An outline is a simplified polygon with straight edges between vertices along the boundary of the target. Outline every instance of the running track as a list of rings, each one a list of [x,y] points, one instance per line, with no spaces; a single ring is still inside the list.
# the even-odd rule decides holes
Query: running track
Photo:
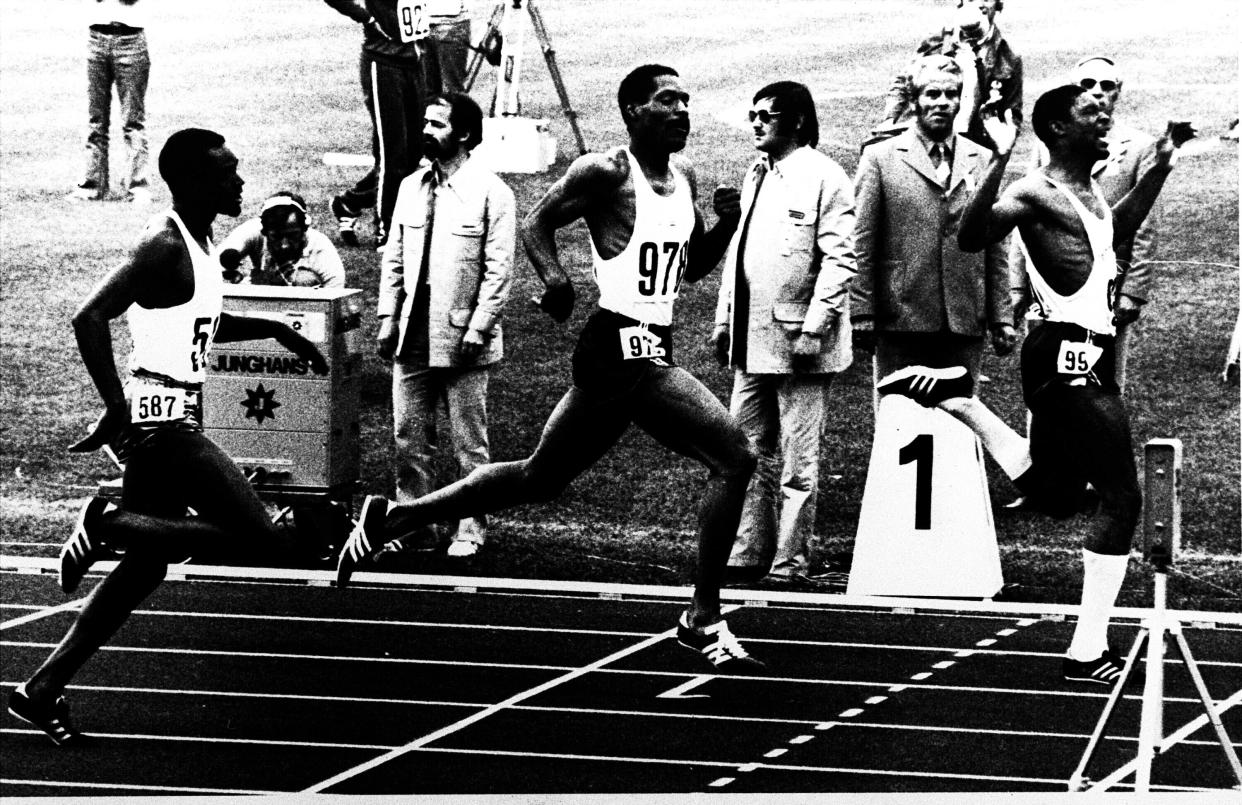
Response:
[[[1072,625],[1056,606],[1022,612],[1013,605],[962,604],[949,611],[930,611],[926,602],[883,606],[842,596],[729,591],[732,629],[771,667],[764,677],[714,678],[671,635],[687,590],[579,584],[557,591],[522,582],[358,574],[360,585],[338,592],[321,571],[271,572],[268,578],[235,578],[237,570],[196,568],[191,578],[168,581],[76,679],[69,693],[77,726],[98,739],[89,749],[63,751],[6,713],[0,735],[0,796],[289,793],[422,794],[1064,791],[1106,697],[1103,689],[1061,682],[1058,662]],[[37,665],[71,623],[75,605],[60,594],[53,575],[8,563],[0,579],[3,696]],[[1152,782],[1167,790],[1231,787],[1232,776],[1180,662],[1167,661],[1164,734],[1177,738],[1154,764]],[[1188,640],[1236,748],[1242,748],[1242,626],[1237,615],[1202,615],[1218,622],[1186,629]],[[1133,680],[1088,775],[1094,780],[1124,777],[1136,748],[1141,677]],[[1117,648],[1129,648],[1137,623],[1131,616],[1112,632]]]

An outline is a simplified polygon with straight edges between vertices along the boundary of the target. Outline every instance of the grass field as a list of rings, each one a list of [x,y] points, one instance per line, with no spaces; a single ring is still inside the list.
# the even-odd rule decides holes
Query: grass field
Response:
[[[114,470],[103,457],[68,457],[64,451],[96,414],[97,398],[72,345],[67,321],[78,300],[120,258],[150,212],[121,203],[81,204],[64,197],[79,178],[85,134],[85,30],[63,4],[0,2],[0,417],[0,521],[7,541],[59,542],[81,499]],[[736,181],[753,154],[742,125],[750,94],[767,81],[791,77],[809,84],[819,103],[823,149],[852,173],[860,139],[879,113],[888,83],[918,40],[941,24],[947,3],[918,0],[610,2],[544,0],[540,5],[589,147],[597,150],[625,141],[614,99],[616,83],[632,66],[653,60],[677,66],[691,92],[694,132],[687,150],[705,187]],[[147,111],[153,155],[170,132],[197,124],[223,132],[242,161],[248,215],[276,189],[293,188],[315,204],[315,225],[331,232],[327,200],[357,178],[357,170],[325,167],[324,151],[364,152],[370,135],[357,84],[358,27],[326,6],[309,0],[216,0],[212,4],[163,3],[149,32],[153,64]],[[1185,445],[1183,544],[1196,555],[1183,568],[1205,581],[1176,580],[1174,602],[1211,608],[1242,609],[1242,563],[1239,559],[1239,391],[1216,382],[1238,305],[1238,166],[1236,142],[1180,164],[1166,187],[1160,290],[1145,312],[1146,333],[1133,364],[1130,399],[1136,446],[1154,437],[1178,437]],[[1199,120],[1203,136],[1218,136],[1238,113],[1238,6],[1230,0],[1160,3],[1143,0],[1012,2],[999,21],[1025,62],[1027,106],[1063,69],[1092,52],[1116,57],[1127,77],[1118,117],[1135,127],[1156,132],[1169,117]],[[475,571],[495,575],[675,583],[684,579],[692,558],[694,510],[704,472],[633,432],[558,502],[503,514]],[[493,458],[511,459],[530,452],[546,416],[567,385],[573,336],[593,302],[585,227],[562,232],[562,255],[574,273],[582,302],[568,325],[556,325],[524,303],[540,286],[521,254],[506,324],[508,356],[491,383]],[[847,551],[854,535],[871,440],[869,374],[856,365],[834,384],[816,530],[824,554]],[[1085,520],[1058,524],[1036,517],[997,515],[1007,579],[1028,599],[1072,601],[1078,588],[1076,553]],[[388,373],[369,355],[364,369],[363,486],[370,492],[391,491]],[[562,153],[551,175],[508,176],[523,215],[567,162],[573,142],[529,33],[523,111],[552,120]],[[678,360],[724,399],[729,383],[703,346],[718,285],[716,275],[686,293],[679,309]],[[1016,427],[1025,417],[1016,383],[1016,358],[988,358],[983,399]],[[343,250],[351,283],[374,301],[378,261],[373,251]],[[1123,600],[1141,603],[1150,587],[1134,569]],[[995,501],[1013,494],[994,466],[989,469]],[[492,5],[475,1],[476,38]],[[1031,143],[1026,133],[1012,164],[1024,166]],[[485,101],[493,84],[489,75],[476,86],[475,97]],[[123,150],[114,120],[114,177]]]

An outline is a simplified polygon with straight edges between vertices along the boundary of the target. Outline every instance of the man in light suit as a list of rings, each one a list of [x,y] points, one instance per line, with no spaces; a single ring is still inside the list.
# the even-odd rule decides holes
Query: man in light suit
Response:
[[[404,504],[432,492],[431,440],[437,403],[443,399],[457,462],[463,475],[489,461],[486,402],[489,367],[503,357],[500,317],[509,294],[516,237],[515,197],[503,181],[470,158],[470,152],[482,139],[482,112],[467,94],[448,93],[431,101],[426,110],[422,147],[432,162],[402,181],[393,214],[392,230],[382,258],[378,308],[377,353],[393,363],[393,406],[397,458],[396,500]],[[473,557],[486,538],[485,517],[462,519],[447,551],[451,558]]]
[[[1160,209],[1158,200],[1133,238],[1115,245],[1118,267],[1126,273],[1115,298],[1117,382],[1124,393],[1126,387],[1128,356],[1140,334],[1141,308],[1149,301],[1153,283],[1152,261],[1156,258]],[[1092,177],[1100,186],[1109,204],[1116,204],[1156,161],[1155,137],[1118,123],[1114,122],[1106,138],[1109,156],[1096,162],[1092,170]],[[1121,74],[1113,60],[1103,56],[1093,56],[1078,62],[1067,81],[1082,87],[1112,116],[1122,88]],[[1015,237],[1011,255],[1011,290],[1015,298],[1023,298],[1027,283],[1026,259]],[[1041,167],[1048,162],[1047,149],[1041,145],[1035,151],[1034,169]]]
[[[731,412],[758,450],[759,464],[747,490],[742,516],[729,564],[732,581],[757,581],[771,568],[766,581],[816,586],[827,581],[811,572],[807,546],[815,519],[821,439],[827,391],[833,376],[852,362],[847,291],[855,271],[853,247],[853,194],[848,175],[832,160],[816,150],[818,123],[813,100],[806,86],[784,80],[765,87],[755,95],[750,113],[755,148],[762,153],[744,177],[740,209],[717,202],[718,215],[740,214],[743,222],[733,237],[725,263],[711,343],[720,364],[735,369]]]
[[[973,382],[977,382],[985,337],[990,334],[997,355],[1010,353],[1015,338],[1008,292],[1008,270],[1004,244],[996,244],[975,255],[958,249],[956,234],[959,220],[988,161],[991,152],[953,131],[953,121],[959,110],[962,81],[958,63],[945,56],[927,56],[915,62],[909,80],[914,95],[915,125],[900,135],[864,149],[855,179],[857,214],[855,241],[858,254],[858,271],[850,301],[855,343],[865,352],[874,351],[877,377],[882,378],[911,365],[934,367],[966,366]]]

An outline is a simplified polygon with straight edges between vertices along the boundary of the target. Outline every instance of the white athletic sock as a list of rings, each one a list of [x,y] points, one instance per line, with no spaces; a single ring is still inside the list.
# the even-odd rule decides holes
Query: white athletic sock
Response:
[[[1084,573],[1081,602],[1076,629],[1067,653],[1070,659],[1082,662],[1097,660],[1108,647],[1107,632],[1110,616],[1125,575],[1129,558],[1128,554],[1116,555],[1102,554],[1083,549]]]
[[[940,407],[970,427],[980,439],[988,452],[1011,480],[1019,477],[1032,466],[1028,440],[1017,433],[977,398],[958,397],[942,401]]]

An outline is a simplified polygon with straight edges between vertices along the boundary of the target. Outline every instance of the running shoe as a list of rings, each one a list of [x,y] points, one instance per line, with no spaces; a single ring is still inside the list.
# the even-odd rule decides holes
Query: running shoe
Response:
[[[480,547],[480,543],[468,540],[451,540],[446,551],[446,556],[450,558],[461,559],[474,557],[478,552]]]
[[[109,505],[106,499],[99,497],[92,497],[81,509],[71,536],[62,547],[59,559],[59,578],[61,587],[65,594],[72,594],[78,587],[82,579],[93,563],[107,554],[97,534],[92,536],[91,532],[97,530],[99,519]]]
[[[750,656],[734,635],[729,630],[726,621],[722,620],[702,628],[694,628],[689,624],[688,611],[682,613],[677,626],[677,642],[683,646],[696,651],[704,656],[716,672],[726,674],[751,674],[763,672],[766,668],[764,663]]]
[[[923,406],[932,407],[945,400],[956,397],[969,397],[973,392],[973,383],[966,368],[962,366],[949,367],[937,369],[923,366],[910,366],[892,373],[879,381],[876,387],[880,394],[896,393],[909,397]]]
[[[370,495],[364,502],[356,526],[351,532],[342,549],[338,559],[336,587],[343,588],[348,585],[350,579],[358,564],[383,547],[382,539],[388,502],[383,496]]]
[[[1078,681],[1110,686],[1114,685],[1121,677],[1124,667],[1124,662],[1110,650],[1105,650],[1101,657],[1094,661],[1080,662],[1067,657],[1063,659],[1063,677],[1069,681]]]
[[[58,746],[77,746],[87,742],[87,737],[75,730],[70,723],[67,701],[63,695],[57,698],[50,707],[39,709],[27,695],[24,682],[16,688],[10,695],[7,709],[10,714],[42,731]]]
[[[330,203],[330,209],[338,224],[339,237],[344,244],[356,248],[359,244],[357,230],[357,221],[360,213],[349,208],[341,196],[335,196]]]

